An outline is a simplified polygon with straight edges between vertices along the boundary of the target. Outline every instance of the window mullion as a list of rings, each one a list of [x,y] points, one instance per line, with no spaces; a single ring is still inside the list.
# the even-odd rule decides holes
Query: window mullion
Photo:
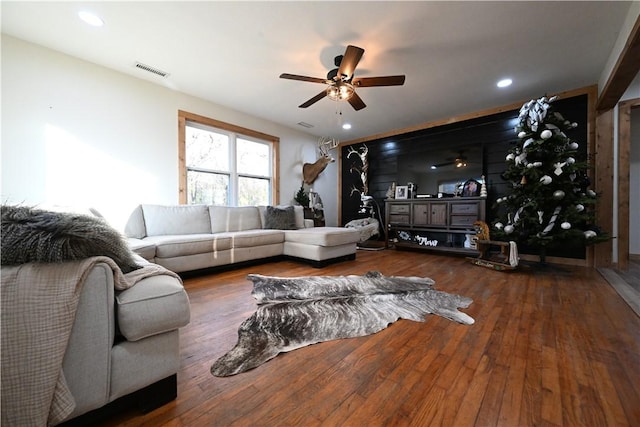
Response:
[[[229,151],[230,179],[230,196],[229,194],[231,205],[236,206],[238,205],[238,188],[237,157],[237,134],[233,133],[229,133],[229,137],[230,147]]]

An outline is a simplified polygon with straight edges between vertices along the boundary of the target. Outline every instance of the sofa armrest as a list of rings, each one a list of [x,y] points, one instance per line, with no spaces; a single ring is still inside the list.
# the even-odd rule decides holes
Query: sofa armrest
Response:
[[[76,402],[76,406],[70,417],[74,417],[102,406],[109,401],[111,366],[111,349],[113,345],[115,334],[114,283],[113,272],[110,266],[104,263],[98,263],[91,269],[84,284],[79,301],[76,316],[63,362],[63,370],[67,384]]]

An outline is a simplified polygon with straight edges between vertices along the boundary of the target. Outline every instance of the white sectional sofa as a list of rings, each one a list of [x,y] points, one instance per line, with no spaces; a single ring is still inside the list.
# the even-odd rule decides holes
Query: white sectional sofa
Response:
[[[313,227],[313,221],[304,219],[302,206],[257,206],[237,207],[197,205],[139,205],[130,216],[125,229],[125,233],[133,250],[148,260],[163,266],[175,272],[185,272],[282,256],[307,261],[318,268],[339,260],[355,259],[359,235],[356,230],[338,227]]]

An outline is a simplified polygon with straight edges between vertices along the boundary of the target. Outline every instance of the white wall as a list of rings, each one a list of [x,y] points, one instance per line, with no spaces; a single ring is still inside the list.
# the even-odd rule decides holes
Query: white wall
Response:
[[[139,79],[2,34],[2,112],[1,191],[2,202],[48,206],[55,205],[96,208],[104,214],[115,227],[122,228],[131,210],[139,203],[174,204],[178,202],[178,141],[177,111],[184,110],[280,137],[280,203],[291,203],[302,181],[302,163],[316,161],[316,137]],[[313,185],[324,201],[327,225],[337,225],[337,167],[334,162],[323,172]]]

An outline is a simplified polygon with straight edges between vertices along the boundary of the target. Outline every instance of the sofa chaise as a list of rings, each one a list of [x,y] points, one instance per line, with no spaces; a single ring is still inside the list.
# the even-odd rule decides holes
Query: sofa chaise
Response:
[[[340,260],[355,259],[359,234],[356,230],[339,227],[313,227],[313,220],[305,220],[302,206],[257,206],[235,207],[204,205],[139,205],[131,214],[124,231],[132,250],[148,260],[179,273],[283,256],[306,261],[317,267]]]

